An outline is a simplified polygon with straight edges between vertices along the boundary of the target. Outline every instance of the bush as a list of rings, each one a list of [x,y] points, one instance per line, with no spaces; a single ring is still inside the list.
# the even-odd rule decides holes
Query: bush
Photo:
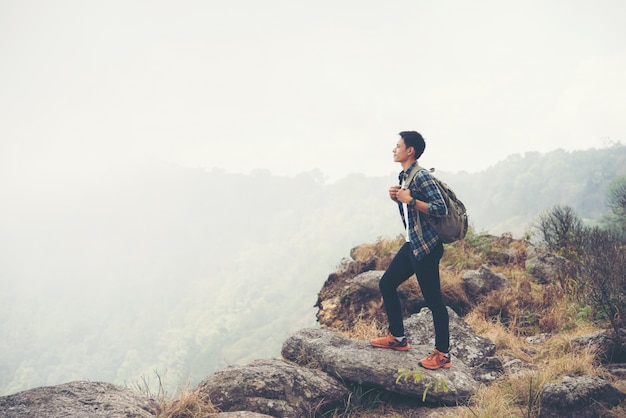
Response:
[[[617,334],[619,327],[626,323],[626,250],[623,242],[619,235],[609,230],[602,230],[596,227],[591,227],[583,229],[582,236],[582,252],[579,268],[580,276],[583,281],[583,294],[587,296],[588,303],[597,309],[600,314],[606,317]]]
[[[596,227],[584,226],[580,218],[568,207],[557,206],[540,217],[537,227],[546,246],[551,250],[557,252],[575,262],[576,267],[575,272],[577,285],[574,290],[581,304],[581,308],[593,307],[595,311],[593,317],[597,320],[607,320],[617,334],[618,328],[626,323],[626,252],[623,235],[618,231]]]

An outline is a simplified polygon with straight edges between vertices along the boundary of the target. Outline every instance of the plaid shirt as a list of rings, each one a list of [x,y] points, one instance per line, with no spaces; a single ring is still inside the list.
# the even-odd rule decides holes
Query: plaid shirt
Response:
[[[413,207],[409,207],[409,239],[414,254],[417,260],[422,259],[425,255],[429,254],[440,241],[439,236],[423,214],[419,215],[419,211]],[[448,210],[434,179],[428,170],[420,170],[410,185],[411,196],[417,199],[428,203],[428,216],[439,217],[447,214]],[[416,169],[417,161],[405,171],[400,172],[399,177],[399,184],[401,185],[412,169]],[[399,208],[403,223],[406,229],[406,222],[403,209],[403,204],[398,202]],[[417,226],[418,218],[420,223],[422,234],[420,235]]]

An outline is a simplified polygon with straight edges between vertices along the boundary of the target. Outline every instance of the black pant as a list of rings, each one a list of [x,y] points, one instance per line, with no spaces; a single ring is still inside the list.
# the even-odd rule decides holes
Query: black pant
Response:
[[[444,251],[441,243],[430,253],[418,261],[415,257],[408,241],[400,249],[381,278],[379,285],[388,319],[390,333],[395,336],[404,336],[404,329],[401,303],[397,293],[397,287],[407,280],[412,274],[416,275],[423,296],[427,305],[432,313],[435,332],[435,348],[444,353],[449,351],[449,317],[441,292],[439,268],[439,263]]]

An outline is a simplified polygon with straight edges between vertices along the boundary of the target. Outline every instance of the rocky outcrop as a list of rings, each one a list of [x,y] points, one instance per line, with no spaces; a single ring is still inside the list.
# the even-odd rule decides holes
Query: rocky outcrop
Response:
[[[222,411],[233,411],[246,410],[278,417],[297,417],[312,416],[343,405],[349,394],[347,388],[338,380],[319,370],[303,367],[281,360],[257,360],[246,366],[231,366],[207,377],[199,384],[197,389],[202,396],[209,399],[213,405]]]
[[[498,290],[505,286],[509,283],[508,279],[501,273],[497,274],[492,271],[487,266],[483,265],[477,270],[470,270],[466,271],[462,278],[465,291],[470,300],[476,300],[479,296],[487,294],[495,290]]]
[[[602,416],[605,411],[619,404],[626,399],[626,395],[601,378],[593,376],[564,376],[560,382],[544,385],[541,396],[541,409],[540,418],[559,418],[563,417],[580,418],[593,418]]]
[[[283,345],[282,354],[285,358],[302,364],[320,368],[332,376],[337,376],[348,382],[362,384],[397,394],[419,398],[426,392],[426,402],[450,405],[465,401],[473,392],[479,383],[474,375],[481,376],[486,372],[481,366],[491,357],[491,370],[498,369],[492,362],[500,362],[493,357],[496,347],[491,341],[476,335],[470,327],[449,308],[453,366],[450,370],[429,371],[418,368],[418,361],[432,351],[434,344],[431,312],[425,308],[422,312],[413,315],[405,321],[405,330],[411,344],[411,349],[405,353],[371,347],[368,341],[349,340],[332,331],[319,329],[304,329],[290,336]],[[400,369],[417,369],[422,378],[418,381],[398,379]],[[428,390],[434,386],[438,379],[446,379],[448,392]]]
[[[381,302],[378,282],[385,271],[379,270],[371,270],[353,276],[343,277],[334,273],[329,276],[319,293],[316,305],[318,309],[316,316],[320,326],[332,329],[348,329],[354,326],[355,322],[359,319],[362,312],[367,312],[368,319],[384,321],[384,313],[380,306]],[[407,286],[402,286],[397,290],[407,316],[414,308],[410,303],[418,303],[423,300],[419,294]]]
[[[4,397],[0,397],[0,418],[11,418],[33,417],[42,418],[79,417],[134,418],[152,418],[158,415],[159,409],[156,401],[146,398],[131,390],[108,383],[77,381],[59,385],[35,388]]]
[[[469,368],[461,359],[455,359],[453,368],[443,370],[433,371],[418,368],[418,361],[429,353],[430,349],[423,346],[412,346],[411,350],[403,352],[374,348],[366,341],[351,340],[329,330],[317,329],[303,329],[288,337],[283,346],[282,355],[286,358],[310,367],[318,367],[330,375],[339,377],[346,382],[373,387],[397,394],[409,396],[420,399],[426,391],[426,402],[447,405],[453,405],[468,399],[477,386]],[[417,369],[419,378],[417,382],[412,378],[405,380],[400,378],[399,369]],[[439,379],[444,379],[449,391],[437,391],[433,389]]]

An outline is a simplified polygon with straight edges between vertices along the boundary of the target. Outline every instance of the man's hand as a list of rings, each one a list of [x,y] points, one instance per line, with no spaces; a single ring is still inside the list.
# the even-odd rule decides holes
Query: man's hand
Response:
[[[401,189],[397,191],[396,196],[396,200],[402,203],[410,203],[412,199],[412,197],[409,189]]]
[[[398,185],[394,185],[389,188],[389,195],[392,200],[396,202],[398,201],[397,196],[398,191],[400,190],[400,186]]]

